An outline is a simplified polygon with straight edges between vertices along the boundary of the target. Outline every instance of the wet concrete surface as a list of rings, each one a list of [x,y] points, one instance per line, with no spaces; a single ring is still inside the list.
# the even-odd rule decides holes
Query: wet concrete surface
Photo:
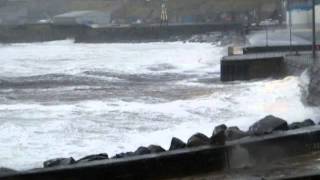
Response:
[[[274,161],[269,162],[269,163],[252,166],[243,167],[243,168],[227,170],[222,172],[205,174],[193,176],[177,178],[169,179],[172,180],[213,180],[211,179],[220,180],[252,180],[275,179],[281,179],[290,177],[301,176],[307,176],[313,174],[320,174],[320,152],[315,152],[317,153],[312,153],[291,158]]]

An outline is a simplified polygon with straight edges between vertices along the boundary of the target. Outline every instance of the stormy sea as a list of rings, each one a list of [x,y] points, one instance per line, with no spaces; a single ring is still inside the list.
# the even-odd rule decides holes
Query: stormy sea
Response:
[[[226,54],[226,48],[214,43],[171,42],[95,44],[75,43],[71,40],[36,43],[0,44],[0,166],[23,170],[42,166],[42,162],[49,159],[60,157],[70,157],[79,158],[90,154],[101,153],[107,153],[111,156],[117,153],[128,151],[133,151],[138,147],[143,145],[158,144],[165,148],[169,147],[172,136],[185,140],[196,132],[201,132],[209,136],[215,126],[223,123],[229,126],[237,126],[244,131],[254,122],[270,114],[286,119],[288,122],[299,121],[309,118],[317,120],[318,110],[304,105],[302,100],[305,89],[308,83],[308,76],[304,73],[299,77],[290,76],[279,80],[263,79],[244,82],[236,82],[224,83],[220,82],[220,58]]]

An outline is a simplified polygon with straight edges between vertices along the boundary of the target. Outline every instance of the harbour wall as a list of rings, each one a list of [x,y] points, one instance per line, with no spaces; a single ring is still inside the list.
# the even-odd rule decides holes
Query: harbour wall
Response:
[[[262,53],[277,53],[281,52],[285,54],[284,57],[284,68],[285,74],[290,75],[300,75],[304,71],[308,69],[309,74],[310,78],[310,81],[306,98],[306,102],[311,105],[320,106],[320,65],[319,61],[320,61],[319,55],[316,56],[318,57],[314,60],[311,53],[312,47],[311,45],[297,45],[293,46],[281,46],[259,47],[248,47],[243,49],[243,54]]]
[[[174,37],[189,37],[195,34],[200,34],[217,31],[221,32],[234,31],[240,31],[243,29],[241,24],[190,24],[161,26],[157,25],[146,25],[124,26],[116,26],[100,28],[93,28],[81,25],[68,25],[66,26],[50,24],[28,24],[30,25],[7,26],[0,26],[0,43],[38,42],[60,40],[70,38],[75,39],[76,42],[101,43],[106,42],[119,42],[142,41],[176,40]]]
[[[289,75],[300,75],[304,71],[309,68],[313,65],[313,59],[310,52],[313,46],[307,45],[281,46],[262,46],[248,47],[242,48],[243,54],[233,54],[234,48],[229,49],[229,55],[222,58],[221,61],[221,81],[247,80],[272,77],[275,78],[283,77]]]

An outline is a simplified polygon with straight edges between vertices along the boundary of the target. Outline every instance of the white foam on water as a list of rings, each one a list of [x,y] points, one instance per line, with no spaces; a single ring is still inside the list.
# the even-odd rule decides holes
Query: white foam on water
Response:
[[[133,151],[139,146],[153,144],[159,144],[168,149],[172,136],[178,137],[185,141],[194,133],[201,132],[210,136],[214,126],[224,123],[230,126],[237,126],[245,130],[254,122],[267,115],[271,114],[285,119],[289,122],[301,121],[307,118],[318,119],[318,109],[304,106],[300,99],[301,95],[299,77],[288,77],[281,80],[266,80],[259,82],[228,84],[223,91],[218,91],[209,96],[188,100],[182,100],[165,103],[154,104],[118,101],[105,102],[99,101],[85,101],[80,103],[67,105],[53,105],[49,106],[37,104],[0,105],[1,122],[0,129],[0,166],[19,168],[39,167],[44,160],[56,157],[65,157],[72,156],[77,158],[94,153],[107,152],[111,155],[124,151]]]
[[[208,63],[216,63],[218,66],[218,60],[220,56],[214,54],[220,54],[221,48],[211,48],[212,46],[206,43],[184,43],[180,42],[166,43],[150,43],[128,44],[124,43],[108,44],[76,44],[71,40],[65,40],[63,41],[57,41],[41,43],[23,44],[16,44],[0,47],[0,57],[2,60],[2,65],[0,68],[0,76],[25,76],[60,73],[69,74],[74,74],[86,71],[105,71],[125,73],[151,73],[148,67],[158,64],[169,64],[176,68],[167,70],[170,72],[192,71],[206,67]]]
[[[215,126],[224,123],[230,126],[238,126],[245,131],[252,123],[270,114],[281,117],[289,122],[300,121],[309,118],[318,120],[319,109],[305,106],[301,100],[302,94],[301,89],[308,84],[305,74],[303,78],[297,77],[289,77],[279,80],[262,80],[258,81],[208,84],[194,83],[179,81],[168,85],[183,84],[187,88],[197,86],[205,88],[210,88],[212,93],[185,99],[155,103],[147,100],[143,101],[124,101],[117,97],[106,100],[85,100],[74,102],[56,102],[49,105],[33,102],[22,102],[14,104],[0,104],[0,166],[10,167],[16,169],[27,169],[35,167],[41,167],[43,161],[58,157],[72,157],[79,158],[90,154],[106,152],[110,155],[127,151],[134,151],[137,147],[152,144],[158,144],[168,149],[172,136],[180,138],[185,141],[194,133],[201,132],[209,136]],[[218,72],[219,60],[221,56],[222,48],[208,44],[192,43],[154,43],[132,44],[75,44],[70,40],[64,41],[28,44],[16,44],[0,48],[1,56],[8,56],[1,68],[1,76],[18,76],[54,73],[65,73],[70,74],[93,70],[109,70],[121,73],[156,73],[147,68],[159,64],[168,64],[177,68],[165,70],[186,73],[190,72],[207,76],[210,71]],[[17,68],[16,72],[11,68]]]

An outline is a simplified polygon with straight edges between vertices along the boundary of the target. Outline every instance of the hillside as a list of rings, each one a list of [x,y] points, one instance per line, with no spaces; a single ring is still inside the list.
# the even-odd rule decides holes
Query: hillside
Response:
[[[267,1],[263,0],[223,0],[225,1],[217,0],[169,0],[167,5],[169,17],[172,22],[178,21],[185,17],[191,17],[201,19],[209,18],[213,19],[224,14],[224,13],[228,13],[234,16],[238,16],[240,12],[241,13],[246,13],[247,14],[254,11],[260,19],[267,18],[272,15],[275,11],[280,12],[281,6],[279,0],[271,0]],[[160,0],[152,0],[148,2],[144,0],[133,0],[129,1],[126,1],[116,13],[116,17],[120,18],[123,17],[130,17],[128,16],[138,17],[144,19],[150,19],[155,20],[159,18],[160,10]]]
[[[70,11],[81,10],[90,10],[111,11],[113,15],[113,19],[121,23],[128,23],[133,22],[139,19],[146,23],[159,23],[161,0],[67,0],[18,0],[14,1],[4,0],[0,0],[0,10],[8,5],[18,7],[22,9],[27,9],[28,13],[28,17],[34,20],[46,18]],[[275,12],[279,14],[281,7],[279,0],[222,0],[168,0],[167,6],[168,10],[169,20],[172,23],[177,23],[186,21],[195,22],[212,22],[221,21],[227,19],[238,20],[244,17],[255,16],[258,20],[271,17]],[[14,16],[15,12],[6,11],[10,13],[6,16]]]
[[[89,10],[87,9],[96,10],[108,11],[112,10],[117,12],[115,14],[120,17],[131,17],[129,16],[144,17],[155,18],[159,16],[160,12],[160,4],[161,0],[148,0],[150,1],[142,0],[67,0],[69,1],[61,0],[24,0],[28,2],[30,8],[37,9],[41,9],[49,11],[58,11],[62,9],[66,11],[75,10]],[[226,12],[242,12],[251,11],[255,9],[259,11],[264,8],[267,12],[269,8],[270,9],[275,9],[280,7],[280,0],[267,0],[269,1],[261,0],[204,0],[168,0],[168,13],[172,16],[213,15],[217,13]]]

